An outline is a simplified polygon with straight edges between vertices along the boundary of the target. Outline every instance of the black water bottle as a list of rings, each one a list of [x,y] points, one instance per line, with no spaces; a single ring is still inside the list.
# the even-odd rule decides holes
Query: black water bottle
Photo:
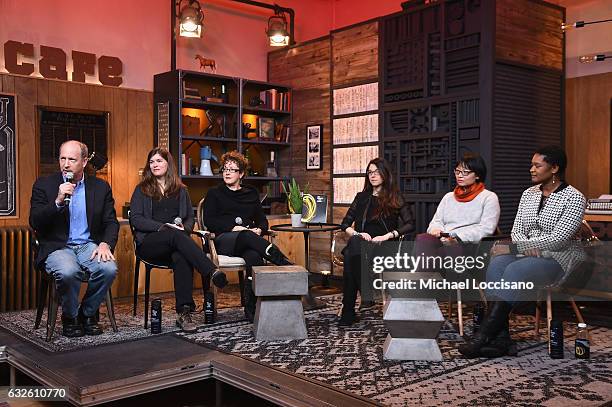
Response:
[[[484,305],[482,303],[478,302],[478,303],[474,305],[473,316],[473,334],[477,333],[480,329],[480,327],[484,317],[485,311]]]
[[[549,354],[552,359],[564,359],[563,334],[563,325],[562,321],[552,320],[550,324],[549,339]]]
[[[204,308],[205,324],[211,324],[215,322],[215,310],[214,297],[214,293],[209,291],[205,293],[204,300],[205,300],[204,304]]]
[[[162,305],[160,297],[152,300],[151,307],[151,334],[157,334],[161,333],[162,315]]]

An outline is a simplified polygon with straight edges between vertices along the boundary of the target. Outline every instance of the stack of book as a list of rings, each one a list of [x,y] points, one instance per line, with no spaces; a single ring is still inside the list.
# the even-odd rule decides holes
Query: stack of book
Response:
[[[286,111],[290,111],[290,92],[280,92],[275,88],[267,90],[260,92],[259,96],[263,104],[261,107],[269,109]]]

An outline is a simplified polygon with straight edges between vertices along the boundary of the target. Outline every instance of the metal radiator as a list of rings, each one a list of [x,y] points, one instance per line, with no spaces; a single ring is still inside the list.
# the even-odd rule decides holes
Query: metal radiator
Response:
[[[30,229],[26,227],[8,227],[0,229],[0,312],[26,309],[35,307],[37,294],[37,276],[32,249],[32,233]]]

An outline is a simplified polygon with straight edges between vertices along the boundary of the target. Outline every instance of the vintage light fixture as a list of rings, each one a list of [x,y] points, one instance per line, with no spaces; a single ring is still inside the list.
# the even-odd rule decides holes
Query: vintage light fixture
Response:
[[[580,56],[579,58],[579,62],[582,63],[590,63],[602,61],[612,58],[612,55],[597,54],[595,55],[588,55]]]
[[[604,20],[600,20],[587,22],[583,21],[577,21],[573,23],[569,23],[563,22],[561,26],[561,30],[563,31],[567,31],[576,28],[581,28],[587,25],[602,23],[608,22],[612,22],[612,19],[606,19]]]
[[[188,0],[190,4],[188,4],[180,10],[179,19],[179,35],[184,37],[201,38],[201,35],[204,16],[200,5],[197,0]],[[182,0],[177,4],[180,7]]]
[[[287,46],[290,42],[290,37],[287,28],[287,21],[282,11],[276,9],[275,14],[268,19],[268,26],[266,32],[269,38],[269,45],[276,47]]]

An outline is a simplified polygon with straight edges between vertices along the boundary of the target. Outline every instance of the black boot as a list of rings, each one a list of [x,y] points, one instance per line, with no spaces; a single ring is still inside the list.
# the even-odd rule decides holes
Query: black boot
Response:
[[[481,348],[480,351],[481,356],[488,358],[494,358],[506,356],[516,356],[518,352],[517,350],[516,343],[512,341],[509,329],[509,314],[505,321],[504,327],[500,333],[486,345]]]
[[[244,286],[244,299],[245,303],[244,308],[245,317],[249,320],[249,322],[253,323],[256,311],[256,303],[257,299],[252,288],[252,279],[246,278]]]
[[[359,319],[356,315],[354,308],[349,308],[345,306],[343,306],[341,316],[338,322],[339,327],[348,327],[350,326],[354,323],[359,321]]]
[[[267,260],[276,265],[282,266],[285,265],[294,265],[289,260],[280,250],[276,245],[270,244],[266,249],[264,257]]]
[[[475,358],[481,356],[481,348],[486,345],[492,340],[503,330],[512,307],[512,305],[504,301],[497,301],[490,305],[490,312],[485,318],[481,326],[481,328],[472,338],[472,339],[464,344],[460,345],[458,349],[461,354],[467,358]]]

